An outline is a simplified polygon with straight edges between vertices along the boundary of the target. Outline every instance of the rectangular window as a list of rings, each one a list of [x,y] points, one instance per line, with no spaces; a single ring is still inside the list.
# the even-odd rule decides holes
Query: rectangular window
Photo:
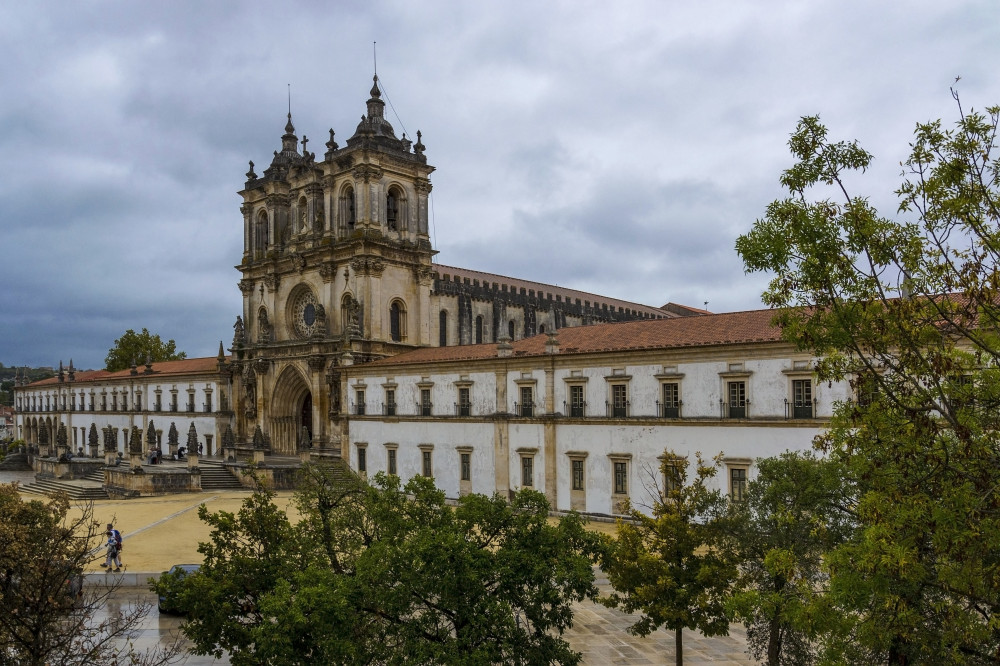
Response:
[[[471,481],[471,454],[467,453],[460,453],[460,466],[461,472],[460,481]]]
[[[102,395],[101,404],[101,410],[103,411],[107,411],[107,397],[104,395]]]
[[[741,501],[745,498],[747,482],[747,467],[730,467],[730,496],[735,501]]]
[[[433,476],[432,463],[432,451],[422,451],[422,466],[423,476],[427,477],[429,478]]]
[[[746,385],[745,381],[731,381],[727,382],[728,406],[728,418],[746,418]]]
[[[614,418],[623,418],[627,417],[628,406],[627,393],[627,385],[623,384],[614,384],[611,386],[612,392],[612,412],[611,416]]]
[[[679,384],[675,382],[662,383],[662,410],[661,417],[666,418],[679,418],[680,414],[679,389]]]
[[[520,389],[520,400],[519,410],[520,416],[527,417],[533,416],[533,386],[522,386]]]
[[[358,469],[359,473],[367,473],[367,466],[366,447],[358,447],[357,455],[358,457]]]
[[[471,414],[470,389],[465,387],[458,389],[458,416],[470,416]]]
[[[194,393],[190,393],[187,405],[187,412],[195,412],[195,402]]]
[[[387,389],[385,393],[386,405],[386,415],[391,416],[395,416],[396,412],[395,391],[392,389]]]
[[[170,412],[178,412],[178,397],[175,392],[171,397],[171,401]]]
[[[613,463],[614,483],[614,494],[622,495],[626,495],[628,491],[627,462],[623,461],[616,461]]]
[[[113,394],[112,397],[112,411],[117,411],[118,409],[118,399],[117,394]]]
[[[533,487],[533,457],[529,456],[523,456],[521,459],[521,469],[522,481],[521,485],[525,487]]]
[[[204,406],[206,414],[212,412],[212,394],[207,392],[206,397],[206,401]]]
[[[356,390],[355,405],[355,415],[365,415],[365,390]]]
[[[572,385],[569,387],[570,391],[570,417],[581,417],[585,416],[584,386],[580,385]]]
[[[664,495],[668,498],[682,486],[682,473],[681,462],[674,462],[668,461],[663,468],[663,487]]]
[[[584,460],[571,460],[572,468],[572,490],[582,491],[584,488]]]
[[[123,393],[122,398],[122,411],[127,411],[128,409],[128,395]]]
[[[390,475],[397,475],[397,453],[396,449],[387,449],[387,473]]]
[[[813,414],[813,406],[812,383],[811,379],[798,379],[792,381],[793,405],[793,418],[812,418]]]
[[[421,399],[421,416],[431,416],[432,412],[431,393],[430,389],[421,389],[420,393]]]

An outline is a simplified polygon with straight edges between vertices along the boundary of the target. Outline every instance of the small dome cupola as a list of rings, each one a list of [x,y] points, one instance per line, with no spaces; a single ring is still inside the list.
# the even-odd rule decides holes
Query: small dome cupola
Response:
[[[298,142],[294,126],[291,119],[291,113],[289,112],[287,116],[288,120],[285,127],[285,133],[282,137],[282,153],[290,153],[298,156],[297,146]]]

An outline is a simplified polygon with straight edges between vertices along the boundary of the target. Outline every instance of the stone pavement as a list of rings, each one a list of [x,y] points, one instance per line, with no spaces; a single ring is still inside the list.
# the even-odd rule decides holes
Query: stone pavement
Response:
[[[148,579],[178,563],[196,563],[202,560],[196,544],[207,540],[210,528],[197,517],[197,508],[203,503],[211,510],[237,512],[248,491],[220,491],[212,493],[188,494],[126,500],[94,502],[94,518],[101,523],[112,522],[122,531],[124,540],[123,558],[128,576],[122,576],[120,582],[146,589]],[[645,638],[631,636],[625,629],[635,620],[623,613],[587,601],[577,604],[573,628],[566,635],[571,645],[583,654],[583,663],[591,666],[626,664],[671,664],[674,660],[674,637],[672,632],[660,630]],[[741,625],[733,625],[729,636],[708,638],[694,631],[684,631],[684,659],[686,664],[753,664],[745,652],[745,633]],[[146,640],[166,640],[176,626],[172,620],[158,618],[154,609]],[[103,559],[103,551],[94,560],[88,571],[89,585],[107,576],[99,566]],[[290,492],[279,492],[275,501],[295,518]],[[192,656],[186,663],[191,665],[221,663]],[[606,530],[612,526],[596,524],[595,528]]]

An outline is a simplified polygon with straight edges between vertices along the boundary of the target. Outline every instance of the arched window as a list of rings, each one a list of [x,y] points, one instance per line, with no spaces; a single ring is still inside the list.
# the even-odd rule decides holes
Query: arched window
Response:
[[[514,337],[515,325],[514,320],[510,320],[508,323],[508,334],[511,341],[513,341]]]
[[[398,188],[391,187],[388,191],[386,199],[386,221],[387,229],[391,231],[398,231],[399,193]]]
[[[475,326],[475,343],[480,345],[483,341],[483,318],[481,315],[476,317]]]
[[[441,310],[439,316],[439,346],[443,347],[448,345],[447,327],[448,325],[448,315],[446,310]]]
[[[405,307],[401,301],[395,299],[390,306],[390,332],[391,340],[395,342],[400,342],[406,338],[406,314]]]
[[[545,328],[544,324],[539,326],[539,334],[544,334],[545,332]]]
[[[353,188],[348,188],[345,194],[345,205],[346,223],[348,228],[353,230],[356,222],[356,213],[354,192]]]
[[[265,210],[261,210],[258,214],[254,228],[253,239],[253,249],[256,254],[261,255],[265,252],[268,244],[268,215]]]

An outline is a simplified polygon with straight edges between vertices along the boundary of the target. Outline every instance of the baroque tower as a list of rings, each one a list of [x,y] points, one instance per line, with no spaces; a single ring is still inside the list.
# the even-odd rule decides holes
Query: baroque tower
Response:
[[[282,455],[310,452],[339,454],[340,376],[338,366],[377,359],[431,343],[430,320],[433,251],[428,234],[428,200],[432,167],[428,165],[418,131],[415,145],[404,135],[399,139],[386,118],[376,75],[367,104],[367,111],[344,147],[337,145],[332,128],[322,161],[307,149],[309,138],[298,139],[289,113],[280,149],[260,176],[251,161],[243,191],[244,251],[240,265],[243,314],[236,322],[232,353],[236,403],[237,439],[249,443],[259,425],[270,453]]]

